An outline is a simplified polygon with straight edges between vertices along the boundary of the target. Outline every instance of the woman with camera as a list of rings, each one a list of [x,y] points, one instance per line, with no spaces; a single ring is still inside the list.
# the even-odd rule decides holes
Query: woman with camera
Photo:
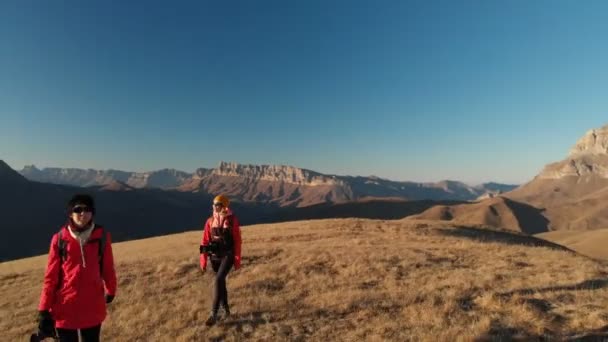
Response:
[[[236,270],[240,269],[241,259],[241,243],[240,226],[238,220],[229,207],[229,199],[223,195],[217,195],[213,201],[213,215],[206,221],[200,248],[200,266],[203,272],[206,272],[207,261],[207,257],[209,257],[213,269],[216,274],[211,314],[207,320],[206,325],[210,326],[216,323],[218,319],[218,312],[221,306],[224,311],[224,318],[228,317],[230,314],[226,284],[226,277],[232,267]]]

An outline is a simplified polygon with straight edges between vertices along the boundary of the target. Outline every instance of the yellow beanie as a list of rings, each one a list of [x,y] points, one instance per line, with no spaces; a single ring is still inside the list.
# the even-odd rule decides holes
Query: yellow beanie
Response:
[[[228,207],[228,206],[230,202],[227,196],[221,195],[219,195],[214,198],[213,203],[221,203],[224,207]]]

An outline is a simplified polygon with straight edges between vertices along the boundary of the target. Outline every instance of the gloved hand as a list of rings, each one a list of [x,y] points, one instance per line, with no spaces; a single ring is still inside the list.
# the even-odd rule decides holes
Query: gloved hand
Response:
[[[207,255],[205,254],[200,254],[199,259],[199,264],[200,268],[204,274],[207,264]]]
[[[38,316],[38,335],[46,337],[55,337],[55,322],[52,317],[49,311],[39,311]]]
[[[112,302],[114,300],[115,296],[113,295],[106,294],[105,296],[105,300],[106,304],[108,304]]]

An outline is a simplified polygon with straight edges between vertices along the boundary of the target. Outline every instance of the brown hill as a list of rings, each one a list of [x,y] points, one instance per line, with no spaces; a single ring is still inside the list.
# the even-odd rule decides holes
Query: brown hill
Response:
[[[578,252],[579,253],[594,258],[604,260],[608,260],[608,229],[597,229],[599,230],[581,231],[564,230],[548,232],[535,235],[538,237],[567,247]]]
[[[214,327],[206,328],[203,323],[209,311],[213,279],[210,274],[202,275],[197,266],[200,231],[117,244],[115,249],[119,286],[118,296],[110,306],[108,318],[101,331],[104,341],[467,341],[601,340],[608,337],[608,266],[542,240],[520,234],[469,228],[453,228],[444,223],[343,219],[331,219],[244,227],[243,268],[227,277],[233,316]],[[35,327],[34,317],[45,265],[44,256],[0,264],[0,329],[3,341],[23,341]]]
[[[544,232],[548,230],[548,222],[543,216],[540,210],[531,206],[498,196],[478,202],[453,205],[441,205],[435,206],[419,214],[408,217],[410,219],[450,221],[459,224],[485,226],[500,228],[532,234]]]
[[[566,159],[546,166],[533,180],[510,192],[503,195],[514,200],[524,202],[536,207],[544,209],[543,214],[549,221],[549,230],[577,230],[596,229],[608,227],[608,213],[605,209],[605,204],[608,200],[608,151],[606,147],[608,143],[608,125],[598,129],[589,131],[577,142]]]
[[[367,198],[356,201],[346,202],[334,204],[332,203],[324,203],[298,208],[285,208],[277,213],[269,222],[278,222],[302,220],[315,219],[338,218],[357,218],[380,219],[400,219],[412,215],[419,214],[432,207],[438,205],[452,205],[462,203],[461,201],[432,201],[428,200],[410,201],[399,199],[388,199]]]
[[[538,178],[513,191],[503,195],[545,209],[544,214],[550,221],[550,230],[577,230],[596,229],[608,226],[608,214],[605,210],[605,204],[608,200],[608,180],[594,175],[587,175],[579,177],[571,176],[558,179],[546,179]]]

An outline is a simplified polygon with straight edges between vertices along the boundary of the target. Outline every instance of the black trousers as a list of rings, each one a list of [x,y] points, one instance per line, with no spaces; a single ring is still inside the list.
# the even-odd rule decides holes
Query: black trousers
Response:
[[[84,329],[80,329],[80,333],[82,338],[82,342],[100,342],[100,334],[101,324],[96,326]],[[66,329],[59,329],[58,327],[57,331],[59,339],[59,342],[79,342],[79,337],[78,330]]]
[[[214,297],[212,307],[212,313],[216,315],[221,304],[225,309],[229,309],[227,288],[226,285],[226,277],[233,265],[234,261],[234,256],[230,253],[226,255],[221,257],[213,256],[210,258],[213,270],[216,272],[215,280],[214,293]]]

